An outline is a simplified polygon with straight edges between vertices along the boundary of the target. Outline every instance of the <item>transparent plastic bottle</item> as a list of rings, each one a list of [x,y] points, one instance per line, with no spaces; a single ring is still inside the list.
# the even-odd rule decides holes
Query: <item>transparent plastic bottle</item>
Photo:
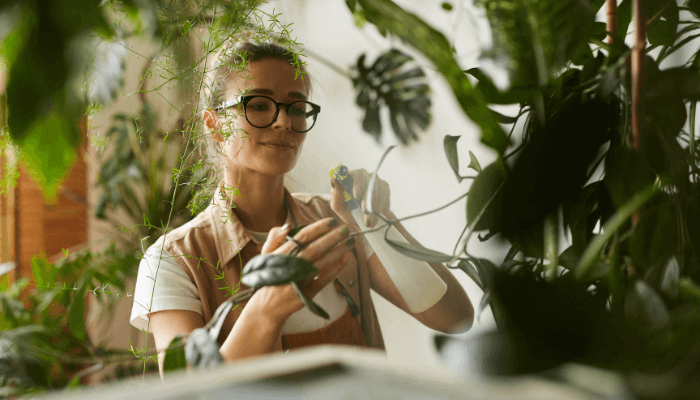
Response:
[[[384,239],[385,230],[384,229],[364,234],[364,236],[372,248],[396,287],[411,311],[417,313],[425,311],[438,302],[447,291],[447,285],[431,267],[428,263],[408,257],[392,248]],[[331,175],[340,181],[346,192],[346,203],[358,225],[364,228],[364,215],[358,201],[352,197],[352,177],[348,175],[347,168],[341,165],[331,171]],[[398,242],[409,243],[392,225],[387,234],[388,238]]]

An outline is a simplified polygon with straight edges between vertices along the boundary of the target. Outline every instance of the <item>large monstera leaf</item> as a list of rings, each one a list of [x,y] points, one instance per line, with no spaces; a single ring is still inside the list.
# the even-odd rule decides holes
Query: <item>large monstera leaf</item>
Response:
[[[395,134],[402,144],[406,145],[413,140],[418,141],[417,130],[425,130],[430,122],[430,100],[428,96],[429,87],[425,82],[425,75],[421,68],[416,66],[405,66],[412,60],[410,56],[396,49],[392,49],[380,55],[370,67],[365,66],[365,53],[357,59],[356,74],[353,78],[353,84],[357,93],[356,104],[364,110],[365,114],[362,125],[363,129],[377,140],[381,138],[382,128],[380,116],[380,108],[384,105],[389,108],[391,126]]]

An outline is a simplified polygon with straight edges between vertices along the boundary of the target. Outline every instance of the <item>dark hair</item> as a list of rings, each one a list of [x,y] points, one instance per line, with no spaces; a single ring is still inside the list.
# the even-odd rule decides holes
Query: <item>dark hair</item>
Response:
[[[202,111],[220,104],[223,100],[228,80],[233,72],[237,73],[245,70],[247,63],[251,61],[272,58],[287,61],[293,66],[299,65],[299,69],[302,74],[299,78],[305,81],[308,93],[311,88],[308,75],[304,66],[300,61],[297,53],[292,50],[270,42],[256,43],[246,41],[222,46],[222,50],[216,54],[207,73],[209,77],[202,93],[201,99]]]

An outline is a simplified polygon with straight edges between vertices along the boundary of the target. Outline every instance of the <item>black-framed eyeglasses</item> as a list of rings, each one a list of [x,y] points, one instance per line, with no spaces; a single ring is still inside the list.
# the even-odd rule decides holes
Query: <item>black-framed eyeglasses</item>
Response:
[[[242,105],[246,119],[251,125],[257,128],[265,128],[270,126],[276,121],[279,114],[279,107],[284,105],[288,117],[291,123],[291,129],[299,133],[303,133],[309,131],[314,125],[321,108],[319,105],[306,101],[298,101],[290,103],[280,103],[267,96],[259,95],[244,95],[232,100],[224,102],[213,110],[217,112],[236,106]]]

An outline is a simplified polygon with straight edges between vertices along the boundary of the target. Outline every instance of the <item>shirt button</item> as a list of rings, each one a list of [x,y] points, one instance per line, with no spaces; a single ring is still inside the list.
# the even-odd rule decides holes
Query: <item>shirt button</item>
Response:
[[[352,287],[356,284],[356,281],[355,280],[351,280],[349,283],[349,286]]]

